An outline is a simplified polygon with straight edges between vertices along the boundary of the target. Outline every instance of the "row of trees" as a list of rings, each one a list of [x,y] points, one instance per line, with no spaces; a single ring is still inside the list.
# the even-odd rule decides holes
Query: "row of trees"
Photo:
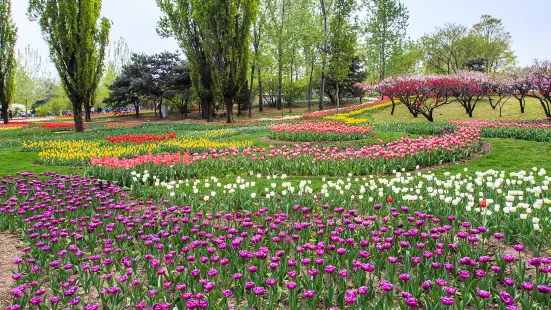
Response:
[[[547,118],[551,116],[551,61],[536,61],[532,66],[506,74],[489,74],[481,72],[461,71],[451,75],[429,76],[405,75],[386,79],[376,85],[366,84],[360,84],[356,86],[365,91],[376,89],[384,96],[389,97],[393,103],[399,102],[408,108],[408,109],[415,118],[422,114],[428,121],[434,121],[433,113],[435,109],[447,104],[458,103],[464,108],[469,117],[473,117],[473,113],[479,103],[484,99],[488,99],[493,110],[499,107],[500,117],[504,105],[512,98],[518,100],[521,112],[525,112],[525,101],[527,97],[535,98],[539,101]],[[394,104],[393,106],[391,114],[394,114]]]
[[[364,81],[377,82],[389,76],[417,73],[453,74],[463,70],[471,70],[489,73],[504,71],[514,63],[514,57],[510,49],[511,37],[500,20],[484,15],[479,23],[470,28],[460,25],[448,24],[414,42],[406,37],[409,14],[406,7],[397,0],[156,0],[162,14],[157,30],[161,36],[176,38],[186,58],[192,86],[190,97],[200,102],[203,118],[212,122],[216,103],[225,106],[226,121],[232,122],[234,103],[238,104],[238,114],[248,110],[252,114],[252,99],[258,96],[259,110],[263,110],[264,102],[283,110],[285,102],[291,110],[294,101],[300,98],[307,100],[310,109],[314,100],[319,100],[319,109],[323,109],[324,97],[329,97],[338,109],[342,97],[357,95],[358,89],[352,87],[353,83]],[[62,87],[71,103],[77,131],[83,130],[80,114],[83,109],[89,122],[92,107],[110,96],[110,87],[130,60],[128,49],[114,48],[115,53],[126,54],[126,58],[116,64],[107,63],[110,21],[101,17],[101,0],[30,0],[28,14],[30,19],[37,22],[50,49],[50,56],[58,72]],[[1,0],[2,12],[2,42],[15,41],[16,29],[11,20],[10,0]],[[3,43],[1,72],[5,77],[14,75],[13,48]],[[156,103],[155,107],[169,96],[152,90],[149,94],[139,91],[133,92],[141,98],[149,98]],[[16,88],[27,89],[23,83],[5,83],[4,90]],[[119,95],[119,101],[107,101],[119,103],[125,102]],[[14,95],[4,100],[9,104]],[[40,99],[24,96],[36,102]],[[25,70],[28,75],[37,71]],[[54,88],[49,87],[50,95]]]

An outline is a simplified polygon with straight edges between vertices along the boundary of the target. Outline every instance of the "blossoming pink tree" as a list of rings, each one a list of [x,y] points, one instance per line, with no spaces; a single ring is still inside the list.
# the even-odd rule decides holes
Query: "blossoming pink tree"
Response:
[[[526,70],[526,74],[529,79],[531,85],[530,89],[527,93],[526,96],[538,99],[547,117],[551,117],[551,61],[536,61],[530,68]]]
[[[477,103],[487,96],[488,88],[483,86],[486,83],[488,83],[488,78],[487,74],[481,72],[461,71],[451,77],[456,81],[453,91],[454,96],[457,100],[464,108],[469,117],[473,117],[473,113],[476,107]]]
[[[393,98],[406,106],[412,115],[417,118],[420,113],[430,122],[434,121],[433,113],[436,108],[457,101],[453,96],[453,88],[458,86],[456,81],[448,77],[442,76],[429,76],[425,77],[417,76],[403,76],[386,79],[376,87],[388,97]]]
[[[512,71],[507,74],[507,83],[510,87],[511,95],[516,98],[519,102],[521,113],[525,113],[526,99],[531,87],[531,83],[528,70],[524,69],[519,71]]]

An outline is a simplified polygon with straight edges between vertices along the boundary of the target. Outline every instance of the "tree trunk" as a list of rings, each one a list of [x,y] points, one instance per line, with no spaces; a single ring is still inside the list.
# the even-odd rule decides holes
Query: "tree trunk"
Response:
[[[159,102],[159,107],[158,105],[159,109],[158,109],[159,111],[159,116],[162,120],[163,118],[163,114],[162,109],[163,99],[161,98]]]
[[[209,96],[208,99],[207,106],[206,104],[207,110],[207,122],[214,122],[214,104],[213,100],[214,100],[213,96]]]
[[[434,122],[433,114],[433,110],[430,110],[425,116],[429,122]]]
[[[277,106],[277,110],[282,110],[282,86],[283,78],[282,73],[283,75],[282,69],[283,71],[282,65],[283,67],[281,60],[280,61],[278,73],[278,91]]]
[[[156,118],[157,116],[157,107],[156,103],[153,103],[154,107],[154,114]]]
[[[310,113],[311,109],[311,104],[313,93],[312,94],[313,77],[314,61],[314,57],[312,57],[312,63],[310,73],[309,81],[308,96],[308,110]]]
[[[493,103],[493,98],[489,97],[488,97],[490,104],[493,110],[495,110],[497,106],[497,103],[495,106]]]
[[[391,115],[393,116],[395,111],[395,107],[396,105],[394,100],[392,100],[392,104]]]
[[[551,118],[551,99],[546,99],[538,98],[542,107],[543,108],[547,118]]]
[[[251,70],[251,81],[250,90],[249,107],[248,111],[249,115],[248,115],[250,119],[252,116],[253,95],[254,79],[255,68],[255,64],[253,64]]]
[[[224,96],[224,101],[226,108],[226,123],[233,123],[233,99],[231,96],[227,95]]]
[[[339,84],[337,81],[336,86],[336,101],[337,113],[339,113],[340,101],[339,94],[340,96],[339,91]]]
[[[84,101],[85,119],[86,122],[91,122],[91,104],[92,98],[90,97],[91,98],[86,98]]]
[[[320,93],[319,106],[319,110],[322,111],[323,109],[323,102],[325,87],[325,72],[324,74],[325,67],[325,63],[323,63],[322,66],[322,73],[321,80]]]
[[[134,104],[136,116],[136,118],[139,118],[139,103],[135,104]]]
[[[82,115],[83,100],[81,100],[74,95],[72,97],[72,105],[73,115],[75,126],[75,132],[83,132],[84,130],[84,126],[83,122]]]
[[[258,74],[258,83],[259,101],[259,112],[263,112],[263,91],[262,87],[261,72],[259,67]]]
[[[521,99],[520,102],[520,109],[522,114],[526,113],[525,112],[525,103],[524,99]]]
[[[325,89],[325,73],[326,61],[328,50],[328,34],[327,13],[325,8],[325,4],[324,0],[320,0],[321,9],[323,18],[324,26],[324,43],[323,52],[325,57],[322,58],[321,84],[320,89],[319,110],[323,110],[323,101]]]
[[[9,111],[8,113],[9,106],[5,102],[1,102],[0,104],[2,105],[1,112],[2,119],[4,124],[8,124],[9,122]]]

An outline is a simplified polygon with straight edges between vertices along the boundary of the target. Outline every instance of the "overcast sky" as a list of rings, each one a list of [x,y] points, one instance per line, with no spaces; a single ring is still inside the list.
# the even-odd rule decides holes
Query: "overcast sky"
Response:
[[[529,65],[534,58],[545,59],[551,58],[551,45],[550,24],[551,0],[401,0],[409,8],[410,16],[408,31],[408,36],[414,40],[448,22],[462,24],[470,27],[478,21],[483,14],[489,14],[502,20],[507,30],[511,33],[513,40],[513,49],[520,65]],[[111,20],[113,24],[111,35],[112,41],[124,36],[132,51],[150,54],[165,51],[175,51],[179,48],[173,39],[163,39],[158,36],[155,29],[160,13],[155,0],[103,0],[103,15]],[[19,29],[18,48],[22,49],[28,44],[39,49],[44,56],[48,56],[48,49],[42,38],[38,25],[34,22],[30,22],[26,15],[28,0],[12,0],[13,6],[14,19]]]

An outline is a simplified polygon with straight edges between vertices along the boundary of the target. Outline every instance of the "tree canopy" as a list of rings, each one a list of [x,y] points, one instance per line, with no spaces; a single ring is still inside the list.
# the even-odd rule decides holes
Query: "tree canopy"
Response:
[[[104,69],[104,61],[106,50],[109,40],[109,35],[111,24],[107,18],[101,18],[101,0],[30,0],[28,13],[31,20],[37,21],[42,31],[43,37],[50,49],[50,56],[57,70],[62,83],[68,96],[71,99],[76,132],[84,131],[82,116],[82,107],[84,106],[87,120],[90,120],[91,101],[99,83]]]

